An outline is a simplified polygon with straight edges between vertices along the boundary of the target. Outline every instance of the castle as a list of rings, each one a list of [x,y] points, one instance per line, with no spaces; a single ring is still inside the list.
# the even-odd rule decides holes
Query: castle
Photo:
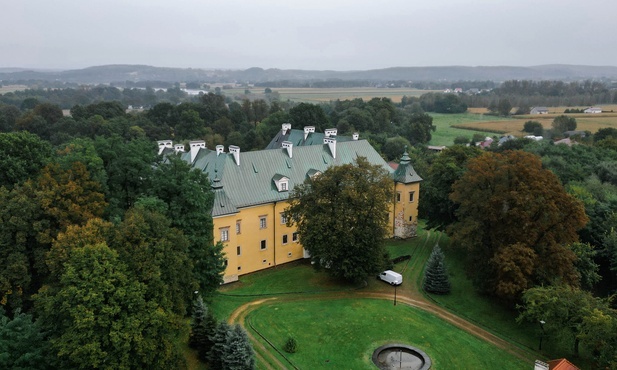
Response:
[[[336,137],[337,129],[328,129],[323,133],[315,133],[315,127],[308,126],[301,130],[292,130],[290,124],[283,124],[281,130],[265,150],[242,152],[238,146],[229,145],[227,152],[224,146],[218,144],[214,150],[208,149],[204,141],[191,141],[186,152],[183,145],[167,140],[159,141],[159,154],[179,153],[182,159],[195,168],[207,173],[211,181],[214,198],[212,212],[215,242],[220,241],[225,244],[226,268],[223,279],[225,283],[236,281],[239,276],[300,259],[310,257],[301,245],[295,227],[287,226],[284,211],[288,204],[287,200],[295,185],[303,183],[306,179],[324,172],[328,167],[351,163],[360,156],[366,157],[369,163],[383,167],[391,174],[396,189],[390,214],[390,236],[404,238],[415,236],[417,224],[419,184],[422,180],[415,171],[406,152],[402,157],[397,168],[393,169],[366,140],[360,140],[357,133],[350,137]]]

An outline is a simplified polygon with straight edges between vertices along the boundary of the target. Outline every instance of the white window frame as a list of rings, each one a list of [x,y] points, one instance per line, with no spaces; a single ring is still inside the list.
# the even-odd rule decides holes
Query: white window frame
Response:
[[[267,216],[260,216],[259,219],[260,224],[260,229],[266,229],[267,227]]]
[[[260,250],[263,251],[263,250],[267,250],[267,240],[261,240],[260,243]]]
[[[225,242],[229,241],[229,227],[225,227],[220,229],[220,238],[221,242]]]

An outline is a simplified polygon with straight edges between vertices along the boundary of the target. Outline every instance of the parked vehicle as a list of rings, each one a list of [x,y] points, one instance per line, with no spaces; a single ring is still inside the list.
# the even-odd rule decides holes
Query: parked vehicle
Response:
[[[394,286],[394,285],[398,285],[402,284],[402,275],[396,272],[389,270],[387,270],[379,274],[378,278]]]

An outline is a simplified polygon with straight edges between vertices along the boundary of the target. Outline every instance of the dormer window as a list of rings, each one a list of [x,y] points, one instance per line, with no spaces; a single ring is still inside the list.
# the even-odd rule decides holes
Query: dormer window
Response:
[[[285,192],[289,190],[289,178],[285,176],[278,174],[273,177],[273,180],[279,192]]]
[[[307,176],[311,179],[313,179],[320,175],[321,175],[322,172],[318,170],[314,169],[310,169],[307,173]]]

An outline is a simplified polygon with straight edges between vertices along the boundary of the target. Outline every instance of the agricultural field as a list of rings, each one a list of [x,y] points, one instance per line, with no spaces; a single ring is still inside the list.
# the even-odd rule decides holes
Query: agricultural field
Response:
[[[0,94],[3,94],[20,90],[24,90],[28,88],[26,85],[2,85],[4,86],[0,86]]]
[[[491,118],[483,121],[467,122],[455,123],[452,128],[464,130],[471,130],[490,131],[504,134],[508,134],[521,137],[528,134],[522,131],[525,122],[531,120],[537,121],[541,123],[545,129],[551,129],[552,122],[558,114],[549,114],[545,115],[526,115],[508,119],[491,116],[485,116]],[[601,114],[568,114],[568,116],[574,117],[577,122],[577,130],[588,131],[592,133],[597,132],[600,128],[611,127],[617,128],[617,113],[603,113]],[[476,116],[481,117],[481,115]]]
[[[376,97],[385,97],[389,98],[395,103],[400,103],[403,96],[414,96],[418,97],[426,93],[435,92],[431,90],[421,90],[410,88],[384,88],[362,87],[354,88],[272,88],[272,91],[278,93],[280,101],[285,101],[290,100],[296,102],[303,102],[316,104],[321,103],[338,100],[350,100],[360,98],[366,101]],[[264,88],[260,87],[250,87],[251,94],[247,96],[251,99],[265,99]],[[221,91],[226,95],[231,97],[238,96],[244,96],[246,88],[241,88],[225,89]]]

